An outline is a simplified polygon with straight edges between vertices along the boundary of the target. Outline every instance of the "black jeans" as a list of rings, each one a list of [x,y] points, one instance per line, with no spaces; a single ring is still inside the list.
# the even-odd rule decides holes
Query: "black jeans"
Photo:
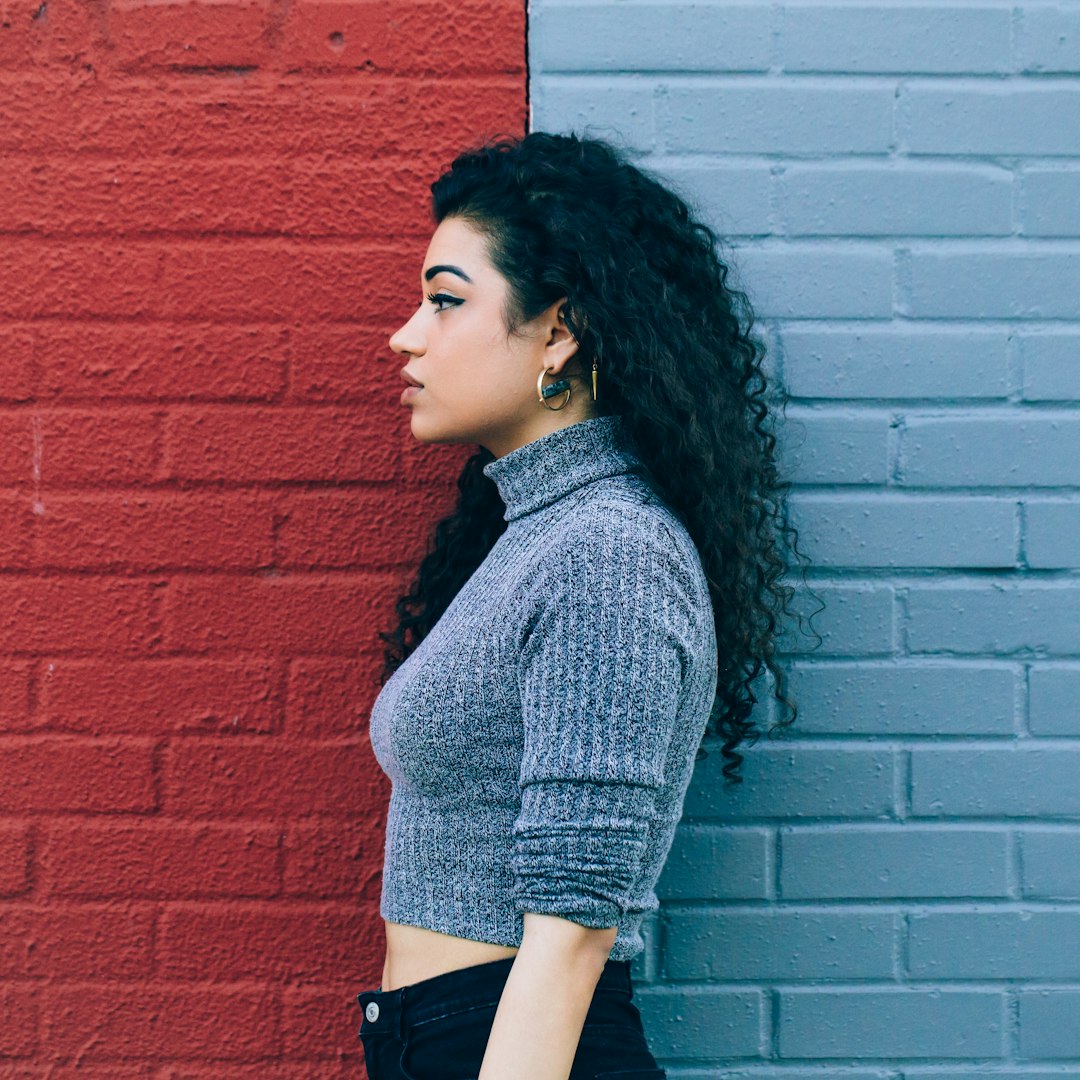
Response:
[[[449,972],[392,991],[368,990],[356,995],[364,1017],[358,1034],[362,1043],[369,1080],[477,1080],[499,999],[515,958],[510,957]],[[630,961],[607,960],[589,1007],[570,1074],[570,1080],[667,1080],[649,1051],[638,1009],[632,1002]]]

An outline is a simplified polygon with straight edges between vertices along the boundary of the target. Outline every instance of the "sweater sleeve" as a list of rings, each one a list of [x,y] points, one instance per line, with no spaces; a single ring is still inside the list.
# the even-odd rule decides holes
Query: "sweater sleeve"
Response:
[[[598,509],[581,528],[545,556],[538,581],[533,622],[520,658],[519,679],[524,721],[524,752],[520,771],[521,809],[513,827],[513,898],[518,911],[555,914],[592,928],[613,927],[628,908],[628,896],[637,877],[657,794],[663,785],[667,751],[677,719],[682,688],[702,618],[700,591],[684,554],[663,522],[613,507]]]

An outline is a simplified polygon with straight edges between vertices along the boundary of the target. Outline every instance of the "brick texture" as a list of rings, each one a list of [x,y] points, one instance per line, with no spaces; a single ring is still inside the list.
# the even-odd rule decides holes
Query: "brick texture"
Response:
[[[815,619],[820,648],[789,630],[782,640],[801,719],[784,743],[763,740],[747,752],[742,789],[724,791],[715,753],[698,764],[663,884],[657,930],[637,967],[645,1025],[671,1080],[1041,1080],[1080,1075],[1080,704],[1080,140],[1080,13],[1055,0],[871,0],[635,3],[532,0],[529,49],[533,128],[593,132],[625,143],[643,165],[674,182],[725,240],[736,280],[750,293],[771,360],[792,395],[780,441],[814,589],[827,606]]]
[[[392,601],[421,555],[427,526],[449,506],[461,448],[422,449],[411,439],[388,335],[411,314],[429,231],[429,184],[461,149],[480,138],[527,129],[526,14],[518,0],[298,0],[292,3],[12,0],[0,9],[0,607],[0,1077],[40,1077],[328,1080],[364,1076],[356,993],[380,981],[384,931],[377,911],[387,784],[366,740],[382,649],[375,633],[393,624]],[[765,866],[730,885],[736,896],[762,893]],[[746,850],[772,851],[768,830],[748,831]]]

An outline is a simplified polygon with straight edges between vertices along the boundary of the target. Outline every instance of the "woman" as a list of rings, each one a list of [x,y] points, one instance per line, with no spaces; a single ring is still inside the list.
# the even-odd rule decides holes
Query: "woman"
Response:
[[[602,140],[537,133],[496,141],[460,156],[432,186],[435,227],[421,272],[422,303],[389,342],[401,357],[413,437],[424,443],[478,443],[461,474],[457,509],[438,525],[412,591],[397,602],[397,631],[387,635],[385,682],[370,716],[372,750],[392,781],[381,902],[388,949],[380,988],[356,995],[364,1014],[360,1035],[371,1080],[577,1080],[662,1078],[632,999],[630,959],[642,949],[641,918],[658,907],[655,893],[706,727],[722,737],[726,777],[738,780],[739,743],[759,734],[750,717],[753,680],[767,668],[775,677],[776,696],[793,717],[773,655],[773,631],[789,600],[779,542],[786,536],[759,349],[749,336],[752,318],[742,295],[727,288],[714,236],[671,191]]]

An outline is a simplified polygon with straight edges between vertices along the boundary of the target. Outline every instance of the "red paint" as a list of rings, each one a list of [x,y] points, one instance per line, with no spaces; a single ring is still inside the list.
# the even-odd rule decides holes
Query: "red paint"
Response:
[[[7,1018],[0,1053],[24,1071],[106,1078],[146,1076],[328,1078],[363,1076],[355,994],[380,980],[383,937],[378,905],[387,784],[371,754],[366,725],[392,602],[422,555],[429,525],[453,504],[455,475],[471,447],[418,446],[410,435],[397,358],[385,340],[418,303],[418,273],[429,233],[428,186],[455,153],[480,138],[525,127],[525,5],[502,0],[169,4],[97,0],[13,0],[0,39],[0,232],[0,516],[0,655],[0,1011]]]

